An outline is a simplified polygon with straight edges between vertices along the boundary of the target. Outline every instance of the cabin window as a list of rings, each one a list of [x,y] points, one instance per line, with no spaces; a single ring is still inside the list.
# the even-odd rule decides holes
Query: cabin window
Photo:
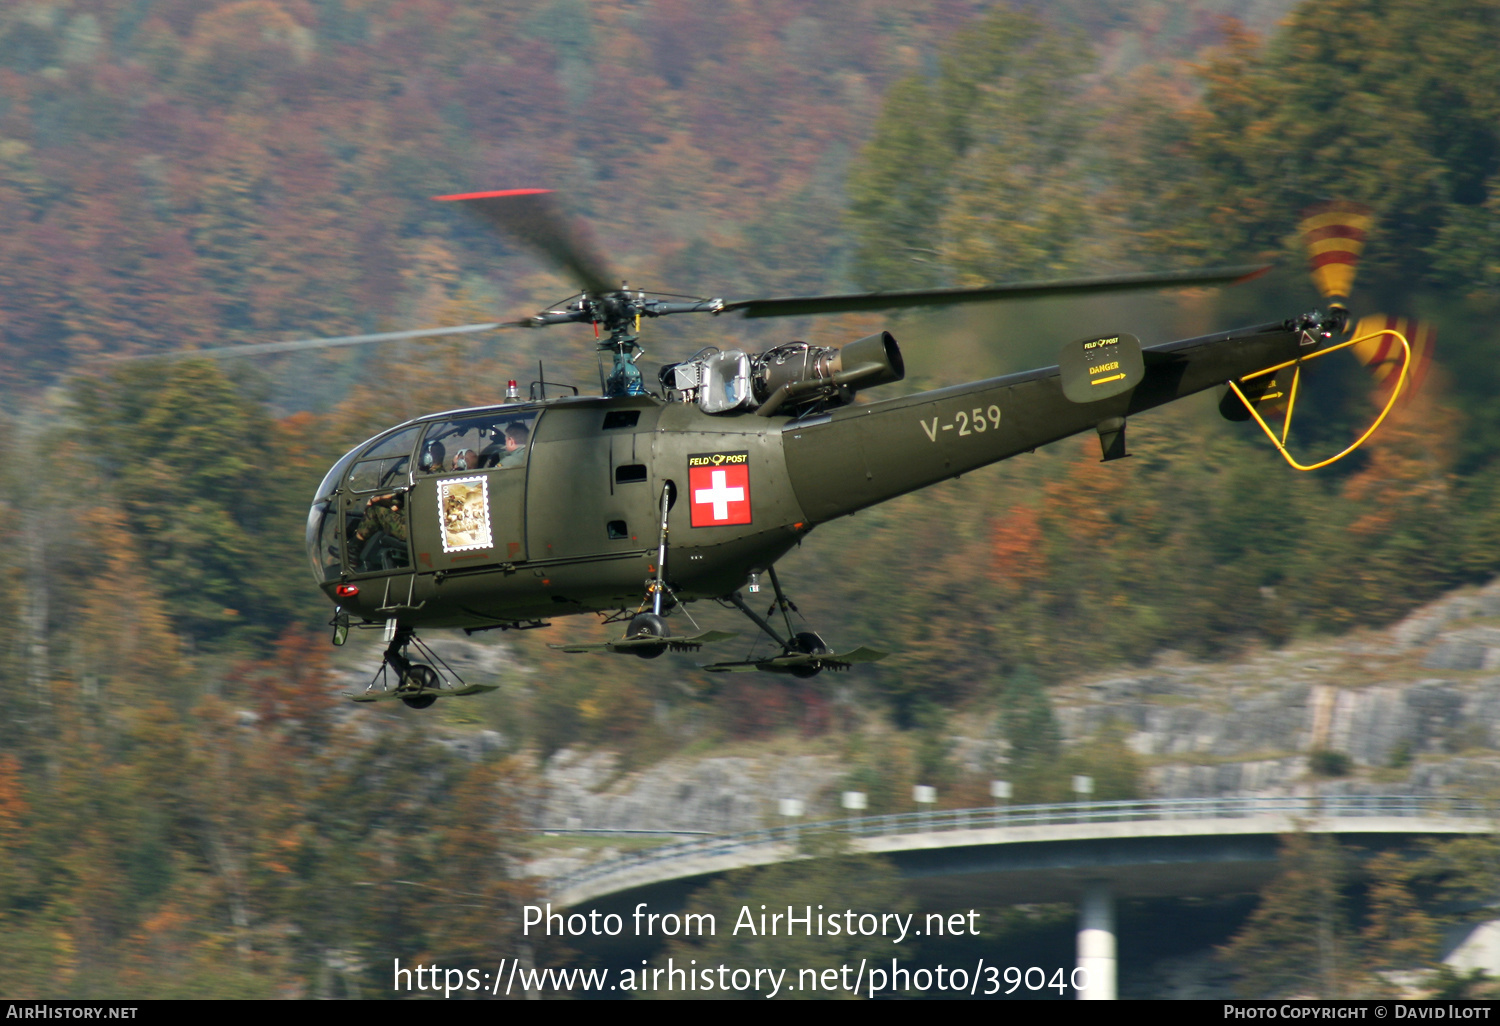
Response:
[[[418,472],[428,474],[460,472],[499,468],[504,469],[525,467],[537,412],[505,411],[435,423],[429,426],[418,455]]]
[[[363,452],[349,474],[348,487],[350,491],[363,492],[389,490],[408,483],[410,456],[420,428],[412,427],[375,440]]]
[[[348,544],[350,569],[354,572],[375,572],[395,570],[409,566],[408,539],[407,489],[396,491],[378,492],[365,497],[355,496],[349,508],[351,523]]]
[[[376,440],[362,455],[362,459],[393,456],[409,456],[415,443],[420,427],[412,427]]]
[[[380,459],[362,461],[356,464],[350,474],[348,485],[351,492],[363,492],[393,489],[406,483],[409,456],[400,456]]]
[[[356,537],[368,500],[408,484],[408,464],[420,430],[418,425],[382,435],[351,450],[332,467],[319,485],[306,527],[306,552],[319,583],[339,578],[346,565],[355,572],[365,568],[364,541]],[[399,538],[382,546],[389,551],[378,558],[374,551],[370,557],[387,568],[407,564],[403,522]],[[341,489],[346,494],[356,489],[364,493],[344,500],[335,497]]]

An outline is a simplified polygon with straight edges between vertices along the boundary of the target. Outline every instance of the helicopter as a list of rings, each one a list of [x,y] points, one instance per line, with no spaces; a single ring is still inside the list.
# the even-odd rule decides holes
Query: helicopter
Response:
[[[520,320],[208,350],[238,354],[568,324],[592,325],[610,367],[599,396],[537,379],[524,399],[513,380],[498,404],[427,414],[379,433],[335,461],[316,491],[306,524],[306,548],[315,582],[334,604],[334,644],[343,644],[351,627],[384,631],[383,664],[358,702],[398,699],[413,709],[495,687],[465,684],[418,636],[419,629],[528,630],[561,616],[595,612],[624,630],[607,641],[556,648],[649,658],[730,640],[735,632],[678,629],[673,622],[695,601],[714,600],[738,610],[776,645],[772,656],[704,663],[708,672],[760,671],[806,677],[884,658],[870,646],[835,652],[813,631],[796,631],[775,563],[820,524],[1079,433],[1096,432],[1103,462],[1125,458],[1129,417],[1207,389],[1223,388],[1226,417],[1256,420],[1287,455],[1256,406],[1281,400],[1306,361],[1366,339],[1333,343],[1350,319],[1341,301],[1278,321],[1145,347],[1126,331],[1075,340],[1062,347],[1055,366],[875,401],[856,402],[859,391],[905,379],[904,356],[889,330],[832,347],[791,340],[755,354],[711,345],[662,368],[654,391],[639,370],[641,323],[654,318],[694,313],[759,318],[1230,284],[1270,269],[1252,266],[988,286],[727,301],[650,293],[621,283],[575,231],[549,189],[521,189],[432,197],[461,206],[566,271],[582,290],[568,300]],[[768,579],[775,599],[763,617],[746,600]],[[1408,347],[1392,395],[1405,381]]]

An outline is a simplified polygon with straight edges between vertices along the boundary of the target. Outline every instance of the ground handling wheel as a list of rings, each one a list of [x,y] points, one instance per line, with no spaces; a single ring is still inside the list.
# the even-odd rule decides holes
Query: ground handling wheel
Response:
[[[412,664],[402,675],[400,690],[415,692],[410,695],[403,695],[402,702],[409,707],[415,709],[426,709],[436,702],[437,696],[428,692],[436,690],[439,685],[439,676],[432,667],[422,664]]]
[[[794,636],[791,647],[794,652],[815,655],[829,655],[831,651],[816,632],[800,632]],[[790,671],[793,676],[800,678],[811,678],[821,672],[821,665],[791,667]]]
[[[651,638],[666,638],[670,632],[663,618],[653,613],[640,613],[632,618],[626,632],[626,640],[633,640]],[[649,659],[658,657],[666,651],[668,646],[664,643],[659,645],[644,645],[632,648],[632,652],[639,657]]]

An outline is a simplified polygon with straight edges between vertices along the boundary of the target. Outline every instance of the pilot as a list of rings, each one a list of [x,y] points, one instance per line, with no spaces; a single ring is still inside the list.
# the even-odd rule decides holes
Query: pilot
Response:
[[[424,447],[419,458],[419,469],[421,473],[428,474],[440,473],[444,471],[444,462],[446,454],[446,449],[440,441],[430,441]]]
[[[505,430],[504,443],[504,454],[498,464],[500,468],[514,467],[524,465],[526,457],[526,449],[529,442],[529,430],[524,423],[517,421],[507,426]]]

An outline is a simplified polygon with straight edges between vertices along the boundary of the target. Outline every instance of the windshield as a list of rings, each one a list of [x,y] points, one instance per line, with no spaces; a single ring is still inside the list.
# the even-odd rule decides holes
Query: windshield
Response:
[[[345,482],[345,475],[349,472],[349,486],[366,490],[402,483],[406,477],[410,456],[421,427],[413,426],[386,432],[355,447],[338,460],[325,476],[316,491],[305,529],[306,550],[315,578],[319,584],[339,578],[343,561],[341,548],[348,532],[340,530],[339,502],[331,501],[334,494]],[[356,465],[350,474],[351,463]]]

